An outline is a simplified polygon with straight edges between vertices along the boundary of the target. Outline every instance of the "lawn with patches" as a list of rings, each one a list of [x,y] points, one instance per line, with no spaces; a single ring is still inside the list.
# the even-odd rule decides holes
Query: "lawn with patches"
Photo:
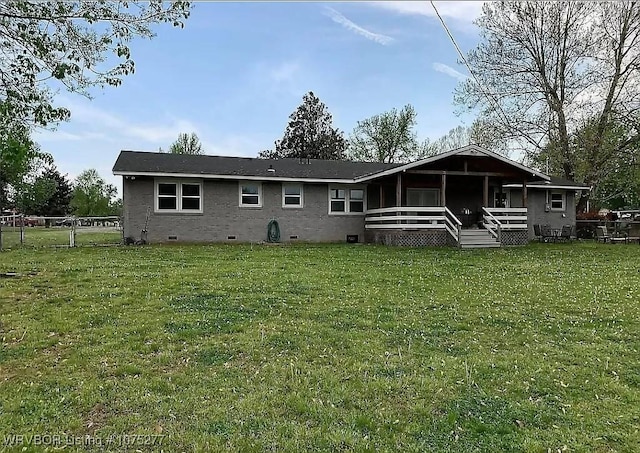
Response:
[[[3,247],[7,249],[14,249],[20,247],[60,247],[69,246],[71,229],[67,227],[26,227],[23,231],[23,241],[21,244],[20,232],[20,228],[3,226],[2,231],[2,239]],[[122,242],[122,232],[116,228],[110,227],[77,227],[76,232],[75,241],[77,246],[92,245],[117,244]]]
[[[8,434],[65,434],[106,438],[112,434],[162,434],[164,451],[554,451],[636,451],[640,442],[640,268],[637,245],[537,244],[529,247],[473,251],[334,245],[258,246],[243,245],[161,246],[61,249],[18,249],[0,254],[0,272],[18,272],[20,277],[0,279],[0,441]]]

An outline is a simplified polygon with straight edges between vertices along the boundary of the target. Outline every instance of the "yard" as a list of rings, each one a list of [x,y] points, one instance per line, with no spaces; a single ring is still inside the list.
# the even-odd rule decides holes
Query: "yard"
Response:
[[[528,451],[636,451],[640,442],[640,246],[585,243],[531,246],[496,250],[417,249],[356,245],[249,246],[245,245],[108,247],[14,249],[0,254],[0,272],[18,272],[19,276],[0,279],[0,443],[16,435],[85,436],[100,441],[113,436],[143,434],[148,438],[123,438],[130,449],[176,451]],[[107,449],[122,450],[122,437],[115,437],[120,444],[107,445]]]

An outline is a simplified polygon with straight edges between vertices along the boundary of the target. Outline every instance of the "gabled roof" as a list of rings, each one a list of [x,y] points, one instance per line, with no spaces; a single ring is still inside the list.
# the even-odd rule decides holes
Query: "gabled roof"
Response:
[[[247,179],[284,181],[353,182],[355,178],[400,166],[402,164],[394,164],[308,159],[268,159],[199,155],[185,155],[151,152],[130,151],[122,150],[113,168],[113,174],[127,176],[164,176],[227,179]]]
[[[475,145],[471,145],[406,164],[395,164],[309,159],[268,159],[199,155],[186,155],[152,152],[128,151],[122,150],[113,168],[113,174],[125,176],[190,177],[220,179],[236,179],[288,181],[357,183],[369,181],[440,161],[455,156],[486,157],[502,162],[519,171],[546,182],[550,180],[549,176],[502,156]]]
[[[356,182],[364,182],[381,177],[394,174],[449,158],[456,155],[477,157],[482,156],[496,159],[519,170],[546,181],[549,180],[549,176],[535,170],[524,165],[476,145],[469,145],[463,147],[413,162],[387,169],[371,175],[367,175],[356,178]]]

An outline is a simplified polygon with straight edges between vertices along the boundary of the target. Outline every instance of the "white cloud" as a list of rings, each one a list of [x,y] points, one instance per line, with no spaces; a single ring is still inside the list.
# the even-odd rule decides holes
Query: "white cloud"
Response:
[[[449,18],[458,22],[470,24],[480,16],[484,2],[480,1],[449,1],[441,2],[434,2],[440,14],[444,18]],[[371,6],[381,8],[401,14],[412,15],[417,15],[429,17],[438,17],[429,1],[380,1],[378,2],[366,2]]]
[[[383,34],[379,34],[369,31],[353,22],[334,9],[329,7],[325,7],[326,10],[325,14],[335,22],[341,25],[345,28],[354,32],[370,40],[378,43],[382,45],[389,45],[394,39]]]
[[[433,70],[443,73],[460,81],[464,82],[468,77],[464,74],[445,64],[439,63],[437,62],[432,64]]]

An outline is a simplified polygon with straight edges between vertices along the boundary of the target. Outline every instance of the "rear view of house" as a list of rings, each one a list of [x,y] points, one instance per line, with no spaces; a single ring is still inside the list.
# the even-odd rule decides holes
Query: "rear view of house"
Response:
[[[125,236],[138,238],[144,228],[148,242],[182,241],[187,242],[254,242],[266,240],[268,223],[274,219],[278,222],[282,241],[343,242],[349,237],[360,242],[406,245],[496,246],[525,244],[533,235],[532,224],[543,222],[558,226],[575,223],[575,192],[587,188],[568,181],[554,181],[549,176],[476,146],[469,146],[407,164],[391,164],[305,159],[265,159],[121,151],[112,172],[123,177],[123,224]]]

